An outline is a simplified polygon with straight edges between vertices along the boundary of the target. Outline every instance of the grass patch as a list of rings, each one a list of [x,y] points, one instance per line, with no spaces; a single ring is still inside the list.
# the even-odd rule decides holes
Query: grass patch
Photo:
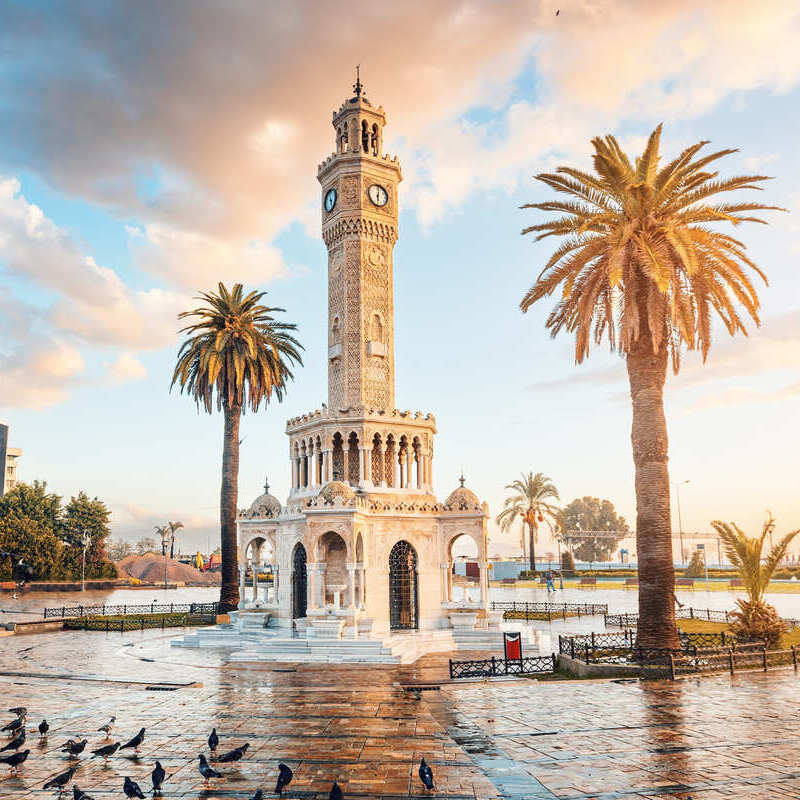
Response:
[[[678,630],[689,634],[696,633],[711,633],[730,632],[730,629],[726,623],[701,620],[697,619],[681,619],[677,621]],[[782,635],[778,649],[789,649],[793,645],[800,646],[800,628],[796,628]]]
[[[73,630],[130,631],[145,629],[175,627],[198,626],[213,624],[214,617],[206,615],[191,615],[187,613],[166,613],[164,614],[115,615],[91,615],[86,617],[72,618],[64,620],[64,628]]]

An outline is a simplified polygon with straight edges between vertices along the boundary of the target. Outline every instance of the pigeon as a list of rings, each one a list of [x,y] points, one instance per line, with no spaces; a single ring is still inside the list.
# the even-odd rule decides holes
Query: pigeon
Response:
[[[211,733],[208,738],[208,745],[210,750],[213,755],[216,750],[219,743],[219,738],[216,731],[216,728],[212,728]]]
[[[203,754],[199,754],[199,763],[198,768],[201,775],[203,776],[205,785],[208,786],[211,779],[222,778],[222,774],[218,772],[211,767]]]
[[[4,732],[8,732],[9,736],[13,736],[19,729],[24,729],[25,725],[25,716],[20,716],[0,729]]]
[[[76,741],[70,738],[61,748],[61,752],[69,752],[71,757],[76,757],[82,753],[86,746],[88,740],[84,739],[80,741]]]
[[[155,761],[155,766],[151,774],[152,785],[154,794],[156,793],[160,793],[161,788],[166,776],[166,773],[159,761]]]
[[[430,767],[422,757],[419,768],[419,777],[425,788],[429,791],[433,790],[434,786],[434,781],[432,769]]]
[[[1,748],[0,747],[0,752],[11,750],[16,750],[20,748],[25,742],[26,738],[26,734],[24,729],[22,729],[15,738],[14,738]]]
[[[83,791],[78,788],[77,785],[73,784],[73,800],[95,800],[91,796],[87,794]]]
[[[115,743],[101,747],[92,751],[94,756],[102,756],[105,762],[107,762],[108,757],[114,755],[120,746],[120,742],[115,742]]]
[[[44,784],[43,789],[44,790],[51,788],[57,788],[60,794],[64,791],[64,787],[71,781],[73,776],[77,769],[77,767],[71,767],[67,770],[57,775]]]
[[[329,794],[329,800],[344,800],[344,795],[342,790],[335,780]]]
[[[104,725],[98,728],[98,732],[102,732],[106,733],[106,738],[109,739],[113,730],[115,724],[116,718],[115,716],[112,716],[108,722]]]
[[[123,785],[123,791],[128,798],[139,798],[144,800],[145,796],[142,792],[141,789],[137,783],[126,776]]]
[[[293,778],[293,770],[283,763],[279,763],[278,767],[279,771],[275,793],[280,797],[284,788],[290,784]]]
[[[261,789],[257,789],[253,796],[249,799],[252,800],[263,800],[263,790]]]
[[[18,717],[27,717],[27,707],[15,707],[8,709],[9,713],[13,713]]]
[[[45,718],[40,723],[38,727],[39,734],[42,739],[46,738],[49,730],[49,725]]]
[[[219,757],[217,760],[222,763],[235,762],[241,760],[250,744],[246,743]]]
[[[145,728],[141,728],[139,732],[128,742],[120,746],[120,749],[123,749],[131,747],[134,748],[134,752],[138,753],[145,736]]]
[[[13,772],[16,776],[21,765],[27,758],[31,750],[27,749],[22,751],[18,751],[8,756],[0,757],[0,763],[8,765],[9,769],[9,775]]]

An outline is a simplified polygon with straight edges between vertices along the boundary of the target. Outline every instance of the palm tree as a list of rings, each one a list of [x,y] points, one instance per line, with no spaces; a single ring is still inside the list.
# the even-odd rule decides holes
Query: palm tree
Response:
[[[168,526],[154,526],[154,530],[158,537],[159,537],[162,549],[162,555],[165,555],[166,551],[166,545],[168,533]]]
[[[551,479],[542,473],[529,472],[505,487],[514,493],[505,499],[502,511],[497,515],[496,522],[502,531],[508,531],[518,518],[522,523],[523,542],[526,523],[529,531],[529,548],[530,570],[536,572],[534,543],[538,535],[538,524],[545,521],[552,529],[557,526],[560,510],[546,501],[550,499],[560,499],[558,491]]]
[[[281,402],[285,392],[287,381],[293,378],[289,365],[302,364],[300,352],[303,348],[291,333],[297,325],[276,321],[274,314],[285,309],[266,306],[260,302],[267,292],[253,291],[244,296],[242,284],[235,284],[230,292],[220,281],[217,292],[202,292],[198,298],[207,305],[179,314],[179,319],[192,318],[192,322],[180,330],[189,336],[180,347],[171,386],[178,384],[209,414],[215,406],[224,413],[224,426],[220,506],[222,571],[219,610],[223,614],[239,607],[236,520],[238,496],[239,438],[240,417],[246,408],[256,411],[274,396]]]
[[[170,532],[170,559],[172,560],[174,556],[174,544],[176,536],[175,535],[177,530],[184,528],[184,524],[179,521],[173,522],[169,521],[167,524]]]
[[[705,202],[712,197],[732,190],[757,189],[766,176],[744,176],[722,179],[705,167],[735,150],[723,150],[699,157],[705,141],[697,142],[659,170],[660,125],[650,136],[642,155],[633,166],[613,136],[592,139],[594,174],[567,167],[535,177],[569,199],[527,204],[523,206],[557,214],[552,220],[523,229],[523,233],[537,233],[537,241],[550,236],[564,237],[521,302],[523,311],[560,288],[560,297],[545,323],[553,336],[564,330],[575,334],[575,362],[580,363],[588,356],[591,339],[598,343],[606,336],[611,349],[625,355],[632,402],[632,440],[637,508],[637,546],[639,557],[639,609],[638,644],[643,647],[678,647],[674,615],[674,578],[670,516],[670,490],[667,463],[668,439],[662,399],[668,360],[678,372],[682,347],[700,350],[704,361],[710,348],[712,316],[716,313],[730,334],[746,333],[743,315],[758,324],[759,300],[747,268],[766,281],[764,273],[747,257],[744,243],[711,227],[712,223],[764,222],[748,212],[775,208],[752,202]]]
[[[772,547],[762,564],[762,554],[767,536],[771,539],[775,526],[775,519],[769,514],[759,537],[749,537],[734,523],[727,523],[717,520],[711,522],[712,527],[716,530],[723,545],[726,557],[738,570],[743,580],[748,597],[747,601],[737,600],[738,609],[733,616],[733,629],[751,636],[769,640],[775,645],[784,627],[774,608],[764,602],[764,594],[775,570],[783,558],[791,541],[800,533],[800,529],[790,532]]]

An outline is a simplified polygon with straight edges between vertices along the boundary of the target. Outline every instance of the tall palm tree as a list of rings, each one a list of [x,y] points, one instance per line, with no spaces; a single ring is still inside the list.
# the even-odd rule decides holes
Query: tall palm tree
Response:
[[[180,521],[174,522],[170,521],[167,523],[170,533],[170,559],[172,560],[174,556],[174,545],[176,536],[175,535],[177,530],[184,528],[184,524]]]
[[[546,521],[552,530],[558,523],[560,508],[546,501],[551,499],[560,500],[558,491],[551,479],[542,473],[529,472],[505,487],[513,492],[504,502],[504,507],[497,516],[496,521],[501,530],[508,531],[518,518],[522,523],[524,540],[525,525],[528,525],[529,539],[529,555],[531,571],[535,571],[535,541],[538,536],[538,524]]]
[[[594,174],[567,167],[535,177],[567,198],[522,206],[555,213],[554,219],[523,229],[523,233],[537,233],[537,241],[551,236],[564,237],[521,302],[523,311],[560,288],[560,297],[545,323],[554,337],[563,329],[575,334],[575,357],[578,364],[588,356],[591,339],[598,343],[606,336],[611,349],[625,355],[632,402],[632,439],[637,507],[637,547],[639,559],[639,609],[638,644],[644,647],[678,647],[673,601],[674,585],[667,458],[668,442],[662,395],[669,358],[675,372],[679,370],[681,349],[700,350],[704,361],[711,345],[712,315],[716,314],[730,334],[746,333],[744,316],[758,324],[759,300],[747,268],[766,281],[764,273],[747,257],[744,243],[711,227],[716,223],[765,222],[749,212],[775,208],[752,202],[707,202],[711,197],[734,190],[757,189],[766,176],[742,176],[718,180],[718,172],[706,169],[710,164],[735,150],[722,150],[698,157],[706,141],[693,144],[659,170],[660,125],[650,136],[642,155],[633,166],[613,136],[592,139]]]
[[[219,611],[225,613],[237,608],[239,600],[236,520],[238,495],[239,431],[241,414],[249,407],[254,412],[274,397],[282,401],[288,380],[293,378],[289,365],[302,364],[300,343],[291,333],[297,325],[276,321],[274,314],[285,310],[264,305],[260,302],[267,292],[253,291],[245,295],[241,284],[235,284],[230,291],[220,281],[217,292],[202,292],[197,299],[207,305],[179,314],[179,318],[193,321],[180,331],[188,336],[180,347],[171,386],[180,385],[181,393],[186,392],[209,414],[215,406],[224,413],[224,427],[220,505],[222,571]]]
[[[733,613],[733,627],[735,631],[767,640],[776,645],[784,626],[775,609],[764,602],[765,592],[775,570],[785,555],[791,541],[799,534],[800,530],[790,532],[771,548],[766,557],[761,557],[767,537],[771,539],[776,523],[770,513],[759,537],[749,537],[734,523],[727,523],[717,520],[711,522],[712,527],[717,531],[727,558],[740,573],[748,596],[747,600],[737,600],[738,610]]]

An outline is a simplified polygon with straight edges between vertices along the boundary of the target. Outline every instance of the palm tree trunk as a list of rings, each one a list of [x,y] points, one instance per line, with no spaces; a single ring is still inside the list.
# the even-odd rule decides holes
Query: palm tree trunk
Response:
[[[635,470],[635,488],[637,508],[636,534],[638,558],[639,600],[639,620],[637,632],[637,646],[648,648],[678,648],[679,644],[674,615],[674,575],[670,513],[670,491],[668,468],[668,439],[663,404],[663,393],[668,357],[665,346],[654,354],[647,318],[646,303],[639,301],[640,335],[626,357],[632,403],[632,422],[631,437]]]
[[[535,549],[534,536],[534,526],[530,523],[528,523],[529,529],[529,542],[530,564],[530,570],[534,572],[536,571]]]
[[[522,549],[523,561],[527,558],[526,535],[525,527],[526,525],[524,519],[522,523],[523,528],[521,536],[521,545]]]
[[[220,509],[222,568],[222,579],[220,592],[219,613],[226,613],[238,609],[239,599],[238,576],[238,550],[236,522],[238,499],[239,439],[241,406],[224,406],[224,428]]]

